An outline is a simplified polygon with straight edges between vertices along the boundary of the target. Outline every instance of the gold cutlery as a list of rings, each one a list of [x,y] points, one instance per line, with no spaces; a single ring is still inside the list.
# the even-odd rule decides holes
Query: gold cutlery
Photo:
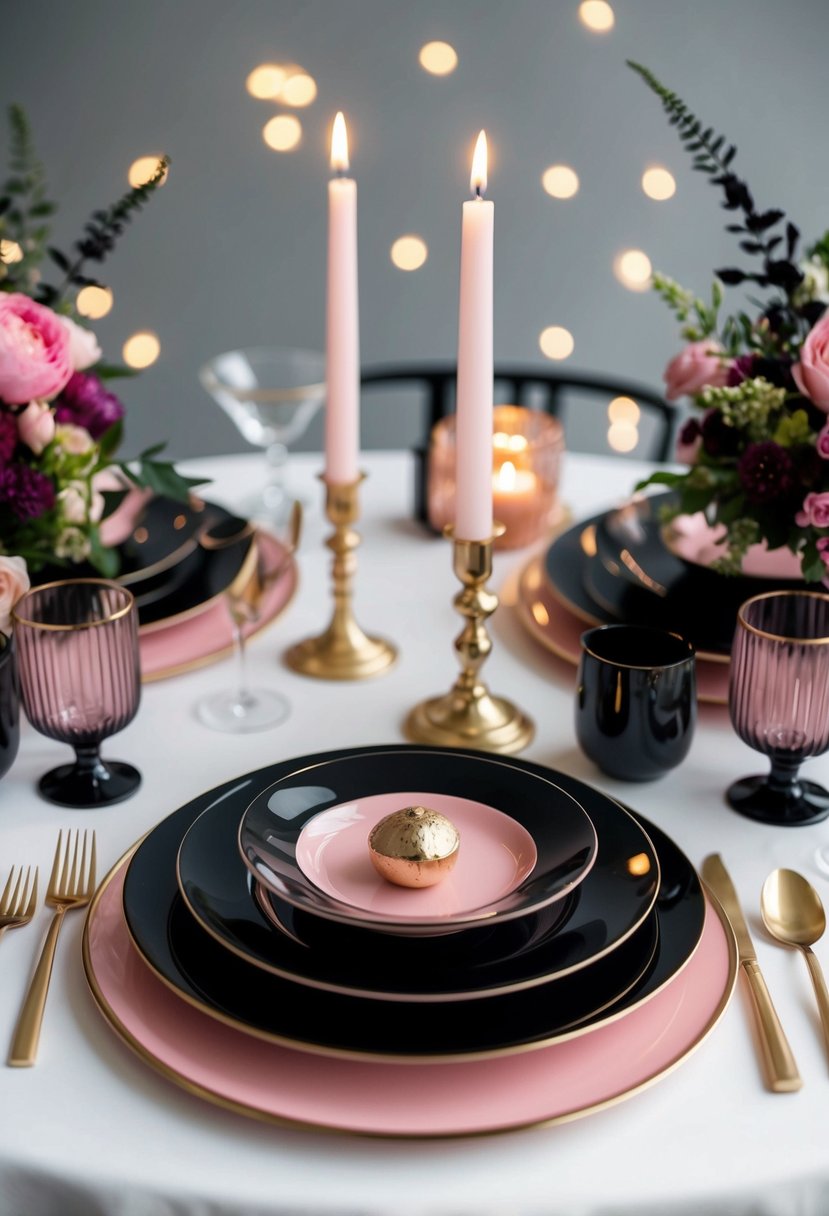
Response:
[[[88,851],[88,834],[85,830],[79,858],[80,831],[75,830],[73,845],[71,830],[67,833],[66,846],[63,850],[63,831],[59,833],[45,904],[56,909],[17,1022],[8,1059],[9,1066],[23,1067],[32,1066],[36,1058],[41,1026],[58,937],[66,912],[84,907],[90,902],[95,890],[96,852],[95,832],[91,832],[91,844]]]
[[[27,867],[24,880],[23,868],[19,867],[15,882],[15,868],[12,867],[7,882],[0,898],[0,939],[7,929],[21,927],[29,923],[33,917],[37,901],[38,868],[35,868],[33,882],[31,875],[31,867]]]
[[[780,1022],[758,964],[755,949],[731,879],[720,856],[714,853],[706,858],[702,867],[702,876],[720,902],[734,932],[738,944],[740,967],[746,979],[756,1012],[762,1058],[769,1088],[775,1092],[791,1092],[801,1089],[802,1083],[794,1057]]]
[[[821,938],[826,928],[826,918],[823,906],[817,891],[803,876],[789,869],[777,869],[768,876],[763,886],[761,896],[761,910],[764,923],[771,935],[784,944],[800,949],[805,957],[815,991],[826,1047],[829,1052],[829,994],[820,964],[810,947]]]

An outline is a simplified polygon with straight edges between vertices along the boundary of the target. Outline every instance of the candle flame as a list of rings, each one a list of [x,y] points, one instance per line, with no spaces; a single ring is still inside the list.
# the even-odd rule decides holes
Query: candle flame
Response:
[[[487,141],[485,131],[481,130],[477,139],[473,156],[470,185],[473,196],[481,197],[485,193],[487,185]]]
[[[516,470],[515,466],[511,461],[507,460],[502,463],[497,475],[497,485],[499,489],[506,491],[511,491],[515,489],[516,483]]]
[[[336,114],[333,126],[331,144],[331,155],[330,162],[332,171],[343,172],[349,170],[349,159],[347,130],[343,113],[341,111]]]

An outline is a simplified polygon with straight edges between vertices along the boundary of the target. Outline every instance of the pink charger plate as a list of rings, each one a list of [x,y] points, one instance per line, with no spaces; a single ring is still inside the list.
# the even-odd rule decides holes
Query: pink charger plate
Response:
[[[456,1064],[385,1064],[330,1058],[269,1044],[197,1011],[154,976],[132,945],[122,911],[122,893],[128,855],[119,862],[101,886],[87,915],[84,933],[84,966],[93,997],[110,1026],[142,1059],[178,1085],[225,1108],[263,1119],[380,1136],[455,1136],[508,1130],[527,1125],[570,1120],[631,1096],[671,1071],[699,1046],[720,1019],[733,993],[738,962],[735,942],[716,905],[707,897],[705,925],[698,948],[681,972],[644,1005],[595,1030],[545,1048],[490,1060]]]
[[[516,606],[520,620],[534,638],[549,651],[572,666],[578,666],[581,652],[580,643],[581,635],[592,626],[573,612],[563,601],[557,598],[544,575],[542,558],[537,558],[525,569],[520,577]],[[726,655],[720,663],[697,654],[696,672],[698,700],[704,703],[727,705],[730,664]]]
[[[142,681],[149,682],[180,674],[214,662],[233,653],[232,623],[225,596],[221,594],[201,612],[163,628],[139,635]],[[273,622],[290,602],[296,589],[298,579],[296,563],[288,561],[280,578],[265,591],[258,619],[243,627],[244,637],[251,637]],[[285,547],[274,537],[264,532],[257,532],[257,541],[264,574],[277,569],[286,557]]]

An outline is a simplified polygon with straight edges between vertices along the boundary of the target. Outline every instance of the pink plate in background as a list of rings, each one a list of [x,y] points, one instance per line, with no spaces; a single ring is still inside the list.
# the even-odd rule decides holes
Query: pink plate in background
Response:
[[[129,854],[118,863],[98,891],[87,916],[84,933],[84,966],[94,999],[110,1026],[144,1061],[186,1090],[228,1109],[266,1119],[381,1136],[455,1136],[506,1130],[533,1124],[569,1120],[629,1097],[671,1071],[702,1043],[721,1017],[733,993],[738,963],[734,937],[709,899],[701,942],[686,967],[647,1003],[592,1031],[534,1052],[460,1064],[380,1064],[322,1057],[260,1041],[201,1013],[178,997],[151,972],[132,945],[122,911],[122,887]]]
[[[166,627],[139,634],[142,679],[145,683],[184,673],[217,661],[233,653],[232,624],[225,595],[220,595],[210,602],[202,612],[195,613]],[[296,589],[298,577],[295,561],[286,559],[285,547],[274,537],[258,530],[257,538],[263,574],[274,571],[284,562],[286,567],[278,580],[265,591],[258,620],[245,627],[245,636],[250,637],[261,631],[276,619],[290,602]]]

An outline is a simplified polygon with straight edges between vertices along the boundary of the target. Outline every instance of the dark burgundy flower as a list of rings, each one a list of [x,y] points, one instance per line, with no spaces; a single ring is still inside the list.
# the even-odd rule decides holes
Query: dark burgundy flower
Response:
[[[39,517],[55,505],[55,492],[53,482],[39,471],[22,462],[17,462],[0,469],[0,501],[7,504],[18,519],[22,521]]]
[[[680,444],[688,446],[692,445],[701,434],[701,429],[699,421],[695,418],[689,418],[682,427],[679,434],[679,440]]]
[[[728,387],[735,387],[742,383],[745,379],[751,378],[757,374],[754,369],[755,359],[755,355],[749,354],[737,357],[733,362],[729,370],[727,383]]]
[[[13,414],[0,408],[0,466],[7,464],[11,459],[18,440],[18,436],[16,420]]]
[[[57,423],[68,423],[85,428],[94,439],[98,439],[116,422],[124,416],[124,407],[120,400],[106,388],[94,374],[75,372],[55,402],[55,415]]]
[[[783,388],[790,392],[798,392],[791,374],[791,359],[765,358],[759,356],[755,358],[753,375],[764,378],[775,387]]]
[[[768,504],[790,495],[794,487],[794,464],[788,451],[772,441],[764,441],[749,446],[738,462],[738,476],[749,503],[756,505]]]
[[[720,411],[715,408],[707,412],[702,420],[701,429],[703,447],[707,455],[716,458],[736,455],[739,447],[740,437],[736,428],[727,426]]]
[[[797,479],[801,485],[809,489],[816,489],[821,481],[825,468],[825,462],[816,448],[810,444],[799,444],[790,449]]]

